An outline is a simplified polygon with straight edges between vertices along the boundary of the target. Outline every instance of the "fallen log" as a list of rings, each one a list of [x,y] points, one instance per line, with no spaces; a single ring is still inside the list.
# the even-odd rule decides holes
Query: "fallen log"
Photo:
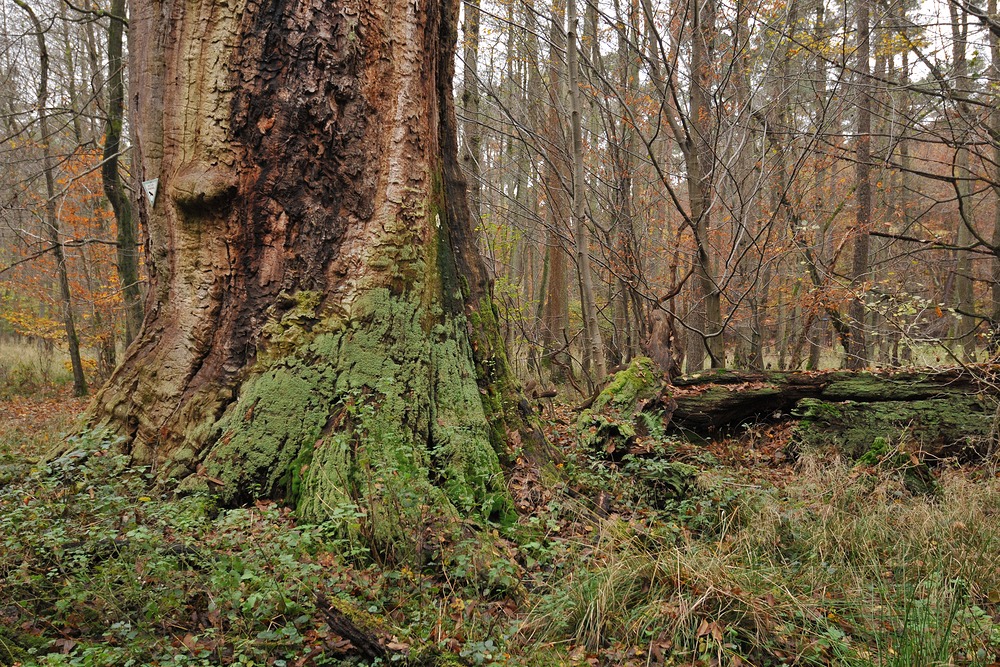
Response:
[[[665,429],[708,437],[729,433],[746,423],[797,420],[795,439],[800,446],[837,448],[850,458],[861,457],[877,439],[914,446],[927,455],[972,460],[980,458],[991,449],[1000,393],[1000,365],[981,365],[942,369],[877,370],[871,371],[758,372],[719,370],[681,377],[669,384],[653,371],[649,359],[639,359],[615,377],[595,401],[587,419],[591,429],[602,427],[595,414],[614,412],[616,429],[621,430],[621,419],[644,413],[647,423],[651,412],[659,415]]]
[[[854,459],[865,453],[877,438],[913,443],[930,456],[954,456],[968,460],[981,457],[992,445],[991,435],[997,411],[999,366],[981,365],[958,368],[861,371],[769,372],[714,371],[678,379],[662,388],[657,402],[671,412],[671,426],[709,436],[747,422],[797,419],[796,440],[804,446],[832,446]]]

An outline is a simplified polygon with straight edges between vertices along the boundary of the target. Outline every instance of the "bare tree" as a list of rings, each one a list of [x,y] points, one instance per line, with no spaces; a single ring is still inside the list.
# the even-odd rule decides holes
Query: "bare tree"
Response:
[[[74,393],[79,396],[87,395],[87,388],[80,352],[80,342],[77,332],[65,255],[56,206],[55,164],[52,153],[53,134],[49,109],[49,57],[46,41],[46,32],[32,7],[23,0],[13,0],[27,15],[35,35],[39,60],[37,100],[37,110],[45,185],[45,217],[44,228],[56,261],[62,316],[73,373]]]

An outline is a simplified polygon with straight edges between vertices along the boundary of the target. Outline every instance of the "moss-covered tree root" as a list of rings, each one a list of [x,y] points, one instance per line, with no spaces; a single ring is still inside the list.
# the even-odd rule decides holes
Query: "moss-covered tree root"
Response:
[[[322,314],[307,293],[298,297],[299,304],[269,326],[270,346],[241,386],[238,398],[212,428],[215,444],[199,455],[195,449],[177,449],[164,474],[182,479],[181,489],[213,487],[227,504],[262,497],[280,498],[294,505],[303,520],[333,522],[346,538],[357,539],[392,556],[407,557],[426,549],[440,529],[464,516],[503,522],[514,518],[479,387],[463,316],[451,316],[380,287],[353,302],[350,313]]]

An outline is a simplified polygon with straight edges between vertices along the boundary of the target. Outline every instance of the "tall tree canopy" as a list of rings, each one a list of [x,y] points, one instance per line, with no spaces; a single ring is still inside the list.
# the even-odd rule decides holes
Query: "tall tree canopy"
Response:
[[[131,2],[131,102],[136,141],[135,179],[158,182],[156,199],[143,198],[137,212],[149,232],[150,297],[140,337],[95,402],[93,420],[122,430],[134,459],[187,488],[215,485],[226,500],[239,501],[262,495],[290,499],[306,517],[361,516],[351,529],[394,549],[416,548],[424,527],[465,514],[501,518],[510,512],[498,456],[504,456],[508,430],[524,424],[513,395],[486,273],[477,252],[458,160],[452,89],[458,0],[342,0],[336,3],[305,0],[147,0]]]

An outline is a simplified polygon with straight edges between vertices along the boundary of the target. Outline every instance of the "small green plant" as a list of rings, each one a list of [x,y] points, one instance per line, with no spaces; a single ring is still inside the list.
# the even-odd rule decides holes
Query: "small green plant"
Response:
[[[912,493],[933,495],[941,491],[928,465],[918,454],[908,450],[901,445],[891,446],[887,438],[879,436],[875,438],[871,446],[858,460],[858,464],[875,467],[885,471],[891,471],[901,475],[906,489]]]
[[[636,482],[648,503],[655,508],[664,509],[670,504],[682,501],[694,490],[698,468],[683,463],[654,458],[627,455],[623,460],[621,468],[622,474]]]

